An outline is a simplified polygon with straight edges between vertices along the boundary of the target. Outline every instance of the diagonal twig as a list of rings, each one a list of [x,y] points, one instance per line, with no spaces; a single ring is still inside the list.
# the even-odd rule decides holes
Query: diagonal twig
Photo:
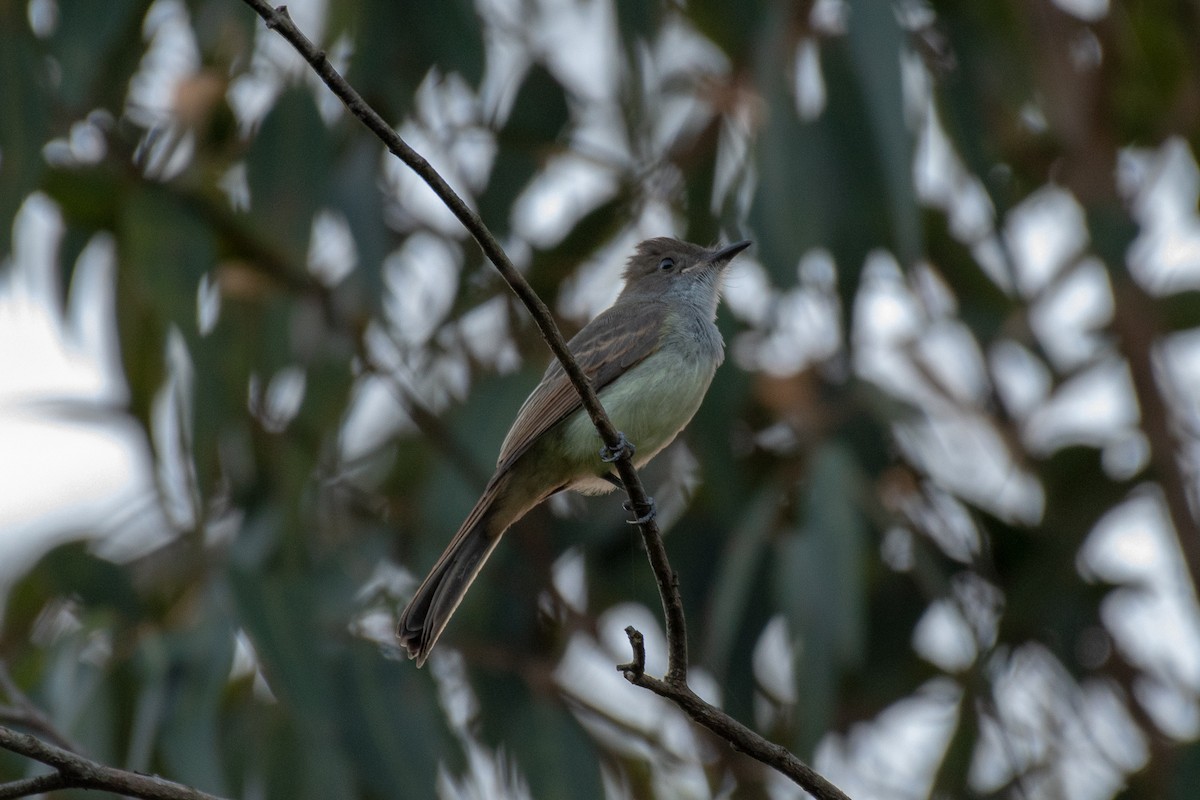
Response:
[[[685,684],[678,685],[646,675],[644,671],[645,652],[641,633],[630,626],[625,629],[634,653],[633,661],[618,667],[631,684],[647,689],[673,702],[693,720],[726,741],[735,749],[741,751],[787,776],[819,800],[851,800],[848,796],[784,747],[769,741],[727,714],[706,702]]]
[[[70,784],[61,773],[55,772],[0,784],[0,800],[27,797],[61,789],[70,788]]]
[[[0,784],[0,798],[26,796],[55,789],[70,788],[97,789],[149,800],[222,800],[215,796],[190,787],[151,775],[137,773],[104,765],[44,741],[30,734],[21,733],[0,725],[0,748],[25,756],[53,768],[55,772],[48,775]]]

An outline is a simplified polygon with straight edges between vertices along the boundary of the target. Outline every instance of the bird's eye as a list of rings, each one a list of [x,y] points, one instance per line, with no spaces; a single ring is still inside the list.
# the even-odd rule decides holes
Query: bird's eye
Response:
[[[659,270],[664,271],[668,271],[672,269],[676,265],[673,259],[669,257],[665,257],[659,262],[658,266]]]

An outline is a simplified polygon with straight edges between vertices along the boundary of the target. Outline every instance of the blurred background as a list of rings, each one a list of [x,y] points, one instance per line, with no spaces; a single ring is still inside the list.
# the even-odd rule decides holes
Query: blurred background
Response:
[[[1193,798],[1200,783],[1200,523],[1200,167],[1200,6],[1193,0],[747,1],[549,0],[296,0],[290,14],[375,108],[471,202],[571,334],[616,297],[624,260],[643,237],[756,242],[730,269],[719,319],[729,355],[695,421],[644,473],[686,601],[695,689],[813,764],[854,798]],[[487,478],[509,421],[549,359],[535,328],[449,212],[345,111],[286,44],[237,0],[0,0],[0,678],[0,720],[20,719],[19,687],[47,716],[39,728],[97,759],[238,798],[801,798],[798,788],[695,728],[675,709],[620,679],[628,623],[647,633],[650,672],[665,668],[655,581],[617,498],[558,497],[509,531],[423,671],[401,657],[391,638],[396,612],[457,527]],[[0,752],[0,780],[29,775],[29,762]]]

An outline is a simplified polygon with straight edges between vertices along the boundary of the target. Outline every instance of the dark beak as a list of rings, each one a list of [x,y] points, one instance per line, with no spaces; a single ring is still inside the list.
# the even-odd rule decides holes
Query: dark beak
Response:
[[[753,243],[749,240],[742,241],[728,245],[712,253],[708,260],[710,264],[717,265],[725,264]]]

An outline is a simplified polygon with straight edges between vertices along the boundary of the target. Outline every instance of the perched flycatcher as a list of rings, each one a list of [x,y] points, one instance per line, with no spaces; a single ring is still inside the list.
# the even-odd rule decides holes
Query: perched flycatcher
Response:
[[[592,383],[612,423],[635,446],[634,463],[639,468],[671,442],[695,414],[723,357],[723,341],[714,323],[723,273],[730,260],[751,244],[747,240],[713,250],[669,238],[658,238],[639,243],[624,272],[625,285],[617,300],[569,341],[568,347]],[[521,407],[502,445],[494,475],[461,527],[399,617],[398,638],[420,667],[503,533],[526,513],[553,494],[566,489],[599,495],[620,485],[609,464],[600,458],[597,445],[602,443],[576,391],[556,359]]]

